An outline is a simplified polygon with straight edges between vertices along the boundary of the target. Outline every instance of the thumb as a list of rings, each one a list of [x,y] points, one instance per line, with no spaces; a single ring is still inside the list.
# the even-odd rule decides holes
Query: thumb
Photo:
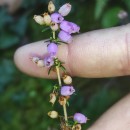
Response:
[[[62,61],[65,62],[65,66],[67,70],[70,74],[74,76],[85,77],[109,77],[118,76],[129,75],[130,73],[130,24],[124,26],[111,28],[109,29],[104,29],[90,32],[82,34],[79,35],[74,37],[73,43],[67,45],[65,44],[59,46],[58,54],[58,58]],[[20,48],[15,52],[14,59],[17,67],[22,71],[30,75],[40,77],[49,78],[55,77],[57,76],[53,73],[52,73],[48,76],[46,68],[39,68],[28,59],[32,55],[44,56],[47,52],[47,44],[43,42],[45,41],[40,41],[38,42],[32,43],[24,46]]]

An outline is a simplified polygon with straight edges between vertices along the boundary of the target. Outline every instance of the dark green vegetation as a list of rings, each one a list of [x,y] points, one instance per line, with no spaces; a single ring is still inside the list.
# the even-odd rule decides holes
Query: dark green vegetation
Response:
[[[0,7],[0,72],[0,130],[44,130],[48,128],[57,128],[59,124],[57,121],[51,119],[47,116],[47,112],[52,109],[51,104],[49,104],[49,97],[48,95],[52,89],[52,85],[56,81],[34,78],[23,74],[17,70],[13,62],[13,55],[16,49],[21,46],[28,43],[47,38],[50,32],[48,31],[43,34],[40,30],[44,29],[34,22],[32,18],[34,14],[40,14],[47,10],[47,0],[24,0],[19,9],[13,14],[8,13],[4,7]],[[95,79],[86,79],[74,78],[74,85],[77,90],[77,95],[73,96],[71,100],[69,109],[70,115],[74,112],[82,112],[88,116],[91,120],[85,126],[85,128],[92,124],[96,119],[114,103],[129,92],[130,88],[130,77],[121,77],[119,78]],[[68,20],[76,23],[81,26],[81,32],[84,32],[92,30],[120,25],[124,23],[128,22],[128,20],[120,21],[117,15],[122,8],[128,12],[130,11],[130,0],[111,0],[70,0],[69,2],[73,5],[73,9],[71,13],[67,18]],[[57,7],[66,2],[68,2],[64,0],[56,0]],[[53,108],[57,107],[61,110],[60,106],[56,106]]]

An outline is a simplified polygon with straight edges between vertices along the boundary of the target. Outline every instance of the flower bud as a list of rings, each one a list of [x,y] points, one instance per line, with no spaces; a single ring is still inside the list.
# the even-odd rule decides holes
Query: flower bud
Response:
[[[51,0],[48,5],[48,11],[51,13],[55,11],[55,6]]]
[[[48,13],[44,13],[43,15],[44,17],[43,18],[46,25],[50,25],[51,21],[51,18],[49,14]]]
[[[37,63],[40,59],[41,58],[35,57],[31,57],[32,62],[36,64],[37,64]]]
[[[70,13],[71,9],[71,5],[68,3],[65,4],[61,7],[60,8],[58,12],[63,16],[66,16]]]
[[[72,78],[68,75],[64,75],[63,78],[63,82],[66,84],[71,84],[72,82]]]
[[[66,98],[64,96],[60,96],[59,99],[60,106],[61,105],[65,105],[66,103]]]
[[[48,102],[52,103],[53,106],[56,100],[56,94],[55,93],[51,93],[50,96],[50,101]]]
[[[49,45],[48,43],[47,49],[49,54],[53,55],[52,56],[56,55],[57,51],[58,51],[58,47],[56,43],[50,43]]]
[[[58,24],[53,22],[52,22],[50,27],[52,27],[50,28],[54,31],[57,31],[59,28]]]
[[[72,95],[75,91],[75,90],[73,86],[62,86],[61,89],[61,95],[64,96],[68,96]]]
[[[70,22],[70,24],[72,28],[72,33],[79,33],[80,27],[76,24],[72,22]]]
[[[74,121],[76,121],[78,123],[82,124],[87,122],[87,117],[80,113],[75,113],[74,118],[73,116]]]
[[[36,20],[34,21],[41,25],[44,25],[45,24],[44,19],[42,16],[38,15],[34,15],[34,18],[32,19]]]
[[[60,27],[62,30],[70,34],[72,33],[76,33],[79,32],[80,28],[79,26],[74,23],[70,22],[64,20],[64,21],[61,22]]]
[[[44,63],[45,67],[49,67],[48,68],[52,66],[54,63],[54,57],[53,57],[50,55],[46,56],[44,59]]]
[[[62,41],[67,43],[71,43],[72,41],[72,36],[68,33],[64,31],[60,31],[58,35],[58,38]]]
[[[62,15],[58,13],[55,13],[51,14],[51,16],[52,22],[59,23],[60,23],[65,19],[61,16]]]
[[[38,60],[37,65],[39,67],[44,67],[45,65],[44,66],[44,61],[42,60]]]
[[[58,118],[58,112],[54,111],[50,111],[49,113],[48,111],[48,116],[54,119],[57,118]]]

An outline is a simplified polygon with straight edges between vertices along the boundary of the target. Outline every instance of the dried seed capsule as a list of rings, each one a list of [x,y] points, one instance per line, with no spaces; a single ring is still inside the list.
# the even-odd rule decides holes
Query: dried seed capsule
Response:
[[[81,130],[82,129],[81,124],[77,124],[73,126],[72,129],[73,130]]]
[[[32,19],[36,20],[34,21],[41,25],[44,25],[45,24],[44,19],[42,16],[38,15],[34,15],[34,18]]]
[[[48,13],[44,13],[43,15],[44,17],[43,18],[46,25],[50,25],[51,21],[51,18],[49,14]]]
[[[64,96],[60,96],[59,99],[60,106],[61,105],[65,105],[66,103],[66,98]]]
[[[44,67],[45,65],[44,66],[44,61],[42,60],[38,60],[37,65],[39,67]]]
[[[50,28],[54,31],[57,31],[59,28],[58,24],[54,22],[52,22],[50,27],[52,27]]]
[[[54,106],[54,104],[56,100],[56,94],[55,93],[51,93],[50,96],[50,101],[48,102],[51,102]]]
[[[63,82],[66,84],[71,84],[72,82],[72,78],[68,75],[64,75],[63,78]]]
[[[48,111],[48,116],[54,119],[57,118],[58,118],[58,112],[54,111],[50,111],[49,113]]]
[[[82,129],[81,124],[76,124],[75,129],[76,130],[81,130]]]
[[[48,11],[51,13],[55,11],[55,6],[51,0],[48,5]]]

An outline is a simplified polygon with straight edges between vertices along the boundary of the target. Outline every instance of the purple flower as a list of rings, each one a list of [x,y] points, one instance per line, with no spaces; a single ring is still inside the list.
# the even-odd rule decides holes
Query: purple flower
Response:
[[[52,56],[56,55],[56,54],[58,50],[58,48],[57,44],[53,43],[49,43],[51,44],[48,44],[47,49],[51,56],[52,54]]]
[[[64,31],[60,31],[58,35],[58,37],[61,41],[69,43],[73,42],[72,41],[72,36],[68,33]]]
[[[76,24],[72,22],[70,22],[71,25],[73,29],[72,28],[72,33],[79,33],[80,27]]]
[[[60,27],[62,30],[70,34],[72,33],[72,29],[73,29],[70,23],[70,22],[64,20],[64,21],[61,22]]]
[[[44,63],[45,67],[49,67],[48,68],[52,66],[54,63],[54,57],[53,57],[50,55],[46,56],[44,59]]]
[[[52,22],[59,23],[61,23],[64,19],[61,14],[57,13],[53,13],[52,15],[51,13],[51,18]]]
[[[79,32],[80,28],[79,26],[74,23],[70,22],[64,20],[64,21],[61,22],[60,27],[61,29],[70,34],[73,33]]]
[[[62,86],[61,91],[61,95],[64,96],[68,96],[72,95],[75,91],[74,87],[72,86]]]
[[[73,118],[75,122],[76,121],[78,123],[82,124],[87,122],[87,117],[84,115],[80,113],[75,113]]]

